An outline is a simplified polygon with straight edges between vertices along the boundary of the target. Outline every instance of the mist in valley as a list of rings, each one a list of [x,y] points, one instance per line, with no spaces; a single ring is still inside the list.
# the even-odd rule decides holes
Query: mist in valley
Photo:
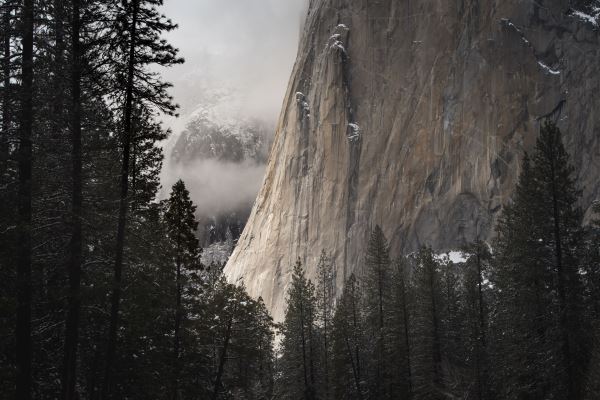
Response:
[[[238,214],[241,219],[246,218],[262,182],[268,152],[295,57],[300,29],[306,6],[306,0],[291,0],[283,2],[278,0],[228,0],[217,2],[210,0],[180,0],[165,3],[164,12],[178,24],[180,28],[166,36],[179,49],[186,62],[162,72],[166,80],[174,84],[171,93],[180,106],[178,118],[165,118],[163,123],[172,130],[171,136],[164,144],[165,159],[161,176],[162,190],[159,197],[165,198],[176,180],[182,178],[190,190],[194,203],[198,205],[197,214],[201,221],[232,213]],[[190,143],[212,133],[200,128],[190,133],[189,124],[201,116],[220,137],[241,137],[240,144],[247,151],[244,143],[247,126],[252,129],[259,125],[258,139],[261,143],[256,156],[233,161],[224,154],[216,156],[197,151]],[[185,157],[174,157],[175,148],[185,151]],[[200,239],[206,239],[200,227]]]

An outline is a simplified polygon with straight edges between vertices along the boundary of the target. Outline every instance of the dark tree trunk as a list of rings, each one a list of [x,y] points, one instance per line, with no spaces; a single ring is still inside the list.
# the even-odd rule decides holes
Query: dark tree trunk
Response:
[[[304,329],[304,317],[303,302],[300,305],[300,328],[302,348],[303,364],[303,373],[305,390],[305,394],[309,393],[308,370],[307,366],[306,345],[306,341]]]
[[[32,212],[31,186],[32,176],[32,136],[33,114],[33,51],[34,7],[33,0],[24,0],[22,12],[22,94],[18,168],[19,172],[18,191],[18,244],[17,267],[17,311],[16,344],[17,370],[16,397],[20,400],[29,400],[32,396],[32,373],[31,300],[32,296],[31,273],[31,234]]]
[[[433,328],[432,337],[433,341],[432,345],[432,354],[434,365],[433,378],[436,389],[438,389],[441,384],[441,363],[442,359],[441,354],[441,346],[439,334],[439,330],[437,312],[438,314],[435,289],[435,270],[430,270],[429,282],[431,299],[431,304],[432,330]]]
[[[121,287],[124,251],[128,209],[129,172],[130,162],[130,145],[132,134],[133,89],[134,83],[135,51],[136,46],[139,0],[133,0],[132,20],[130,31],[130,42],[127,77],[126,95],[124,109],[124,116],[122,138],[123,155],[121,171],[120,196],[120,204],[119,209],[113,284],[111,299],[111,307],[105,370],[101,396],[103,400],[109,399],[111,390],[111,375],[116,349],[117,336],[121,295]]]
[[[182,265],[181,258],[181,235],[178,234],[177,248],[176,294],[175,324],[174,329],[174,346],[173,353],[174,360],[173,383],[173,400],[179,400],[179,385],[180,363],[180,331],[182,315],[182,308],[181,299],[182,295],[181,272]],[[181,221],[184,218],[180,218]]]
[[[329,355],[328,348],[328,326],[329,298],[327,294],[327,290],[330,283],[328,278],[324,273],[322,277],[323,287],[323,319],[324,325],[323,330],[324,352],[324,373],[325,399],[330,399],[329,388],[329,370],[328,359]]]
[[[344,338],[349,359],[350,358],[353,375],[355,387],[356,392],[359,399],[360,400],[364,399],[363,398],[362,392],[360,384],[360,378],[356,363],[355,362],[352,350],[349,342],[348,335],[345,328],[344,330]]]
[[[0,180],[8,168],[9,152],[10,128],[11,121],[10,108],[11,101],[10,90],[10,77],[11,69],[10,65],[11,49],[10,45],[11,37],[11,14],[12,8],[9,4],[5,4],[2,23],[4,31],[3,44],[3,59],[2,63],[3,79],[2,115],[2,136],[0,139]]]
[[[65,73],[65,59],[64,18],[65,20],[64,0],[54,0],[54,16],[55,21],[54,28],[55,29],[54,36],[55,40],[54,51],[54,65],[53,65],[55,77],[53,83],[53,88],[54,92],[52,109],[53,115],[53,126],[52,128],[53,140],[58,141],[62,139],[61,134],[63,132],[65,124],[64,115],[65,83],[66,78]],[[72,23],[76,23],[73,19]]]
[[[476,257],[478,276],[478,283],[479,331],[477,355],[477,369],[478,391],[478,399],[481,400],[487,398],[487,380],[486,376],[487,372],[487,368],[485,356],[486,348],[485,316],[484,312],[483,291],[482,284],[483,286],[482,262],[481,257],[483,242],[477,240],[476,247]]]
[[[408,306],[407,302],[406,293],[406,284],[404,278],[404,271],[398,270],[401,277],[401,284],[403,312],[404,334],[404,338],[406,349],[407,375],[408,382],[409,396],[412,396],[413,387],[412,380],[411,350],[410,347],[409,320]]]
[[[233,312],[228,322],[228,323],[224,340],[224,344],[221,352],[218,370],[215,380],[213,392],[212,400],[217,400],[225,365],[228,347],[230,341],[233,324],[233,320],[235,315],[237,311],[237,308],[234,308]]]
[[[71,81],[72,101],[71,108],[72,182],[72,205],[71,226],[70,255],[68,267],[69,283],[68,306],[66,324],[64,358],[62,382],[62,396],[64,400],[74,400],[76,396],[75,391],[77,376],[77,351],[79,334],[81,265],[82,261],[82,224],[81,220],[82,204],[82,166],[81,143],[81,58],[80,33],[80,0],[72,0],[72,62]]]

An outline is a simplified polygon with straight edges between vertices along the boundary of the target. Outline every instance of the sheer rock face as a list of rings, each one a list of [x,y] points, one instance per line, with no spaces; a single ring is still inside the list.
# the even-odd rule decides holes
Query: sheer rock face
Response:
[[[454,248],[477,237],[489,238],[500,208],[511,198],[523,152],[533,146],[542,119],[550,118],[559,123],[584,190],[584,208],[600,195],[600,97],[599,86],[600,44],[597,27],[569,13],[570,1],[470,0],[312,0],[263,184],[242,238],[224,270],[231,282],[244,282],[251,295],[262,296],[277,321],[282,320],[292,264],[299,258],[307,267],[308,277],[313,277],[320,252],[325,248],[336,261],[338,290],[349,273],[360,270],[369,231],[378,223],[390,239],[393,255],[427,244],[439,250]]]

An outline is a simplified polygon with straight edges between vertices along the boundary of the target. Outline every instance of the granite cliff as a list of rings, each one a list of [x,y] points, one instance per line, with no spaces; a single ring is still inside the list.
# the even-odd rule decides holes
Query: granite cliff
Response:
[[[558,123],[579,174],[585,209],[600,196],[600,125],[598,4],[593,1],[542,0],[527,2],[516,0],[311,0],[296,60],[285,98],[263,185],[243,234],[224,271],[231,281],[243,280],[251,295],[262,296],[277,321],[283,317],[285,292],[291,276],[291,265],[300,257],[312,277],[322,248],[331,253],[337,265],[338,288],[349,274],[359,267],[369,231],[378,223],[383,228],[395,253],[410,251],[425,243],[441,250],[454,248],[477,237],[489,238],[498,213],[511,196],[523,152],[533,146],[541,120],[552,119]]]

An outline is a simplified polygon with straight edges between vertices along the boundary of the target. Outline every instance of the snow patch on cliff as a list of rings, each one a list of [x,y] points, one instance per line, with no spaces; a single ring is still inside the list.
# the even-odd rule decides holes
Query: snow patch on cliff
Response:
[[[333,33],[328,40],[326,47],[327,48],[332,50],[336,50],[340,52],[346,56],[347,52],[343,39],[343,36],[349,32],[349,28],[344,24],[338,24],[334,29]]]
[[[301,92],[297,92],[296,95],[296,101],[299,106],[301,109],[303,117],[309,118],[310,116],[310,106],[307,100],[306,101],[306,96]]]
[[[538,64],[548,73],[552,75],[559,75],[561,72],[558,70],[553,69],[541,61],[538,61]]]
[[[356,123],[348,123],[349,133],[347,137],[349,141],[357,141],[360,139],[361,135],[361,130],[360,126]]]
[[[534,56],[539,66],[543,69],[545,73],[552,75],[558,75],[561,73],[560,70],[551,68],[547,64],[542,61],[540,61],[538,57],[538,53],[532,43],[526,38],[525,34],[522,29],[516,26],[510,19],[506,18],[502,18],[501,23],[508,27],[512,29],[518,34],[525,45],[532,50]]]
[[[600,27],[600,0],[595,0],[588,6],[586,10],[572,10],[570,15],[574,17],[583,22],[592,24],[596,28]]]
[[[459,251],[448,251],[450,252],[435,255],[434,258],[439,261],[445,261],[447,260],[455,264],[464,263],[468,260],[468,256],[466,253]]]

